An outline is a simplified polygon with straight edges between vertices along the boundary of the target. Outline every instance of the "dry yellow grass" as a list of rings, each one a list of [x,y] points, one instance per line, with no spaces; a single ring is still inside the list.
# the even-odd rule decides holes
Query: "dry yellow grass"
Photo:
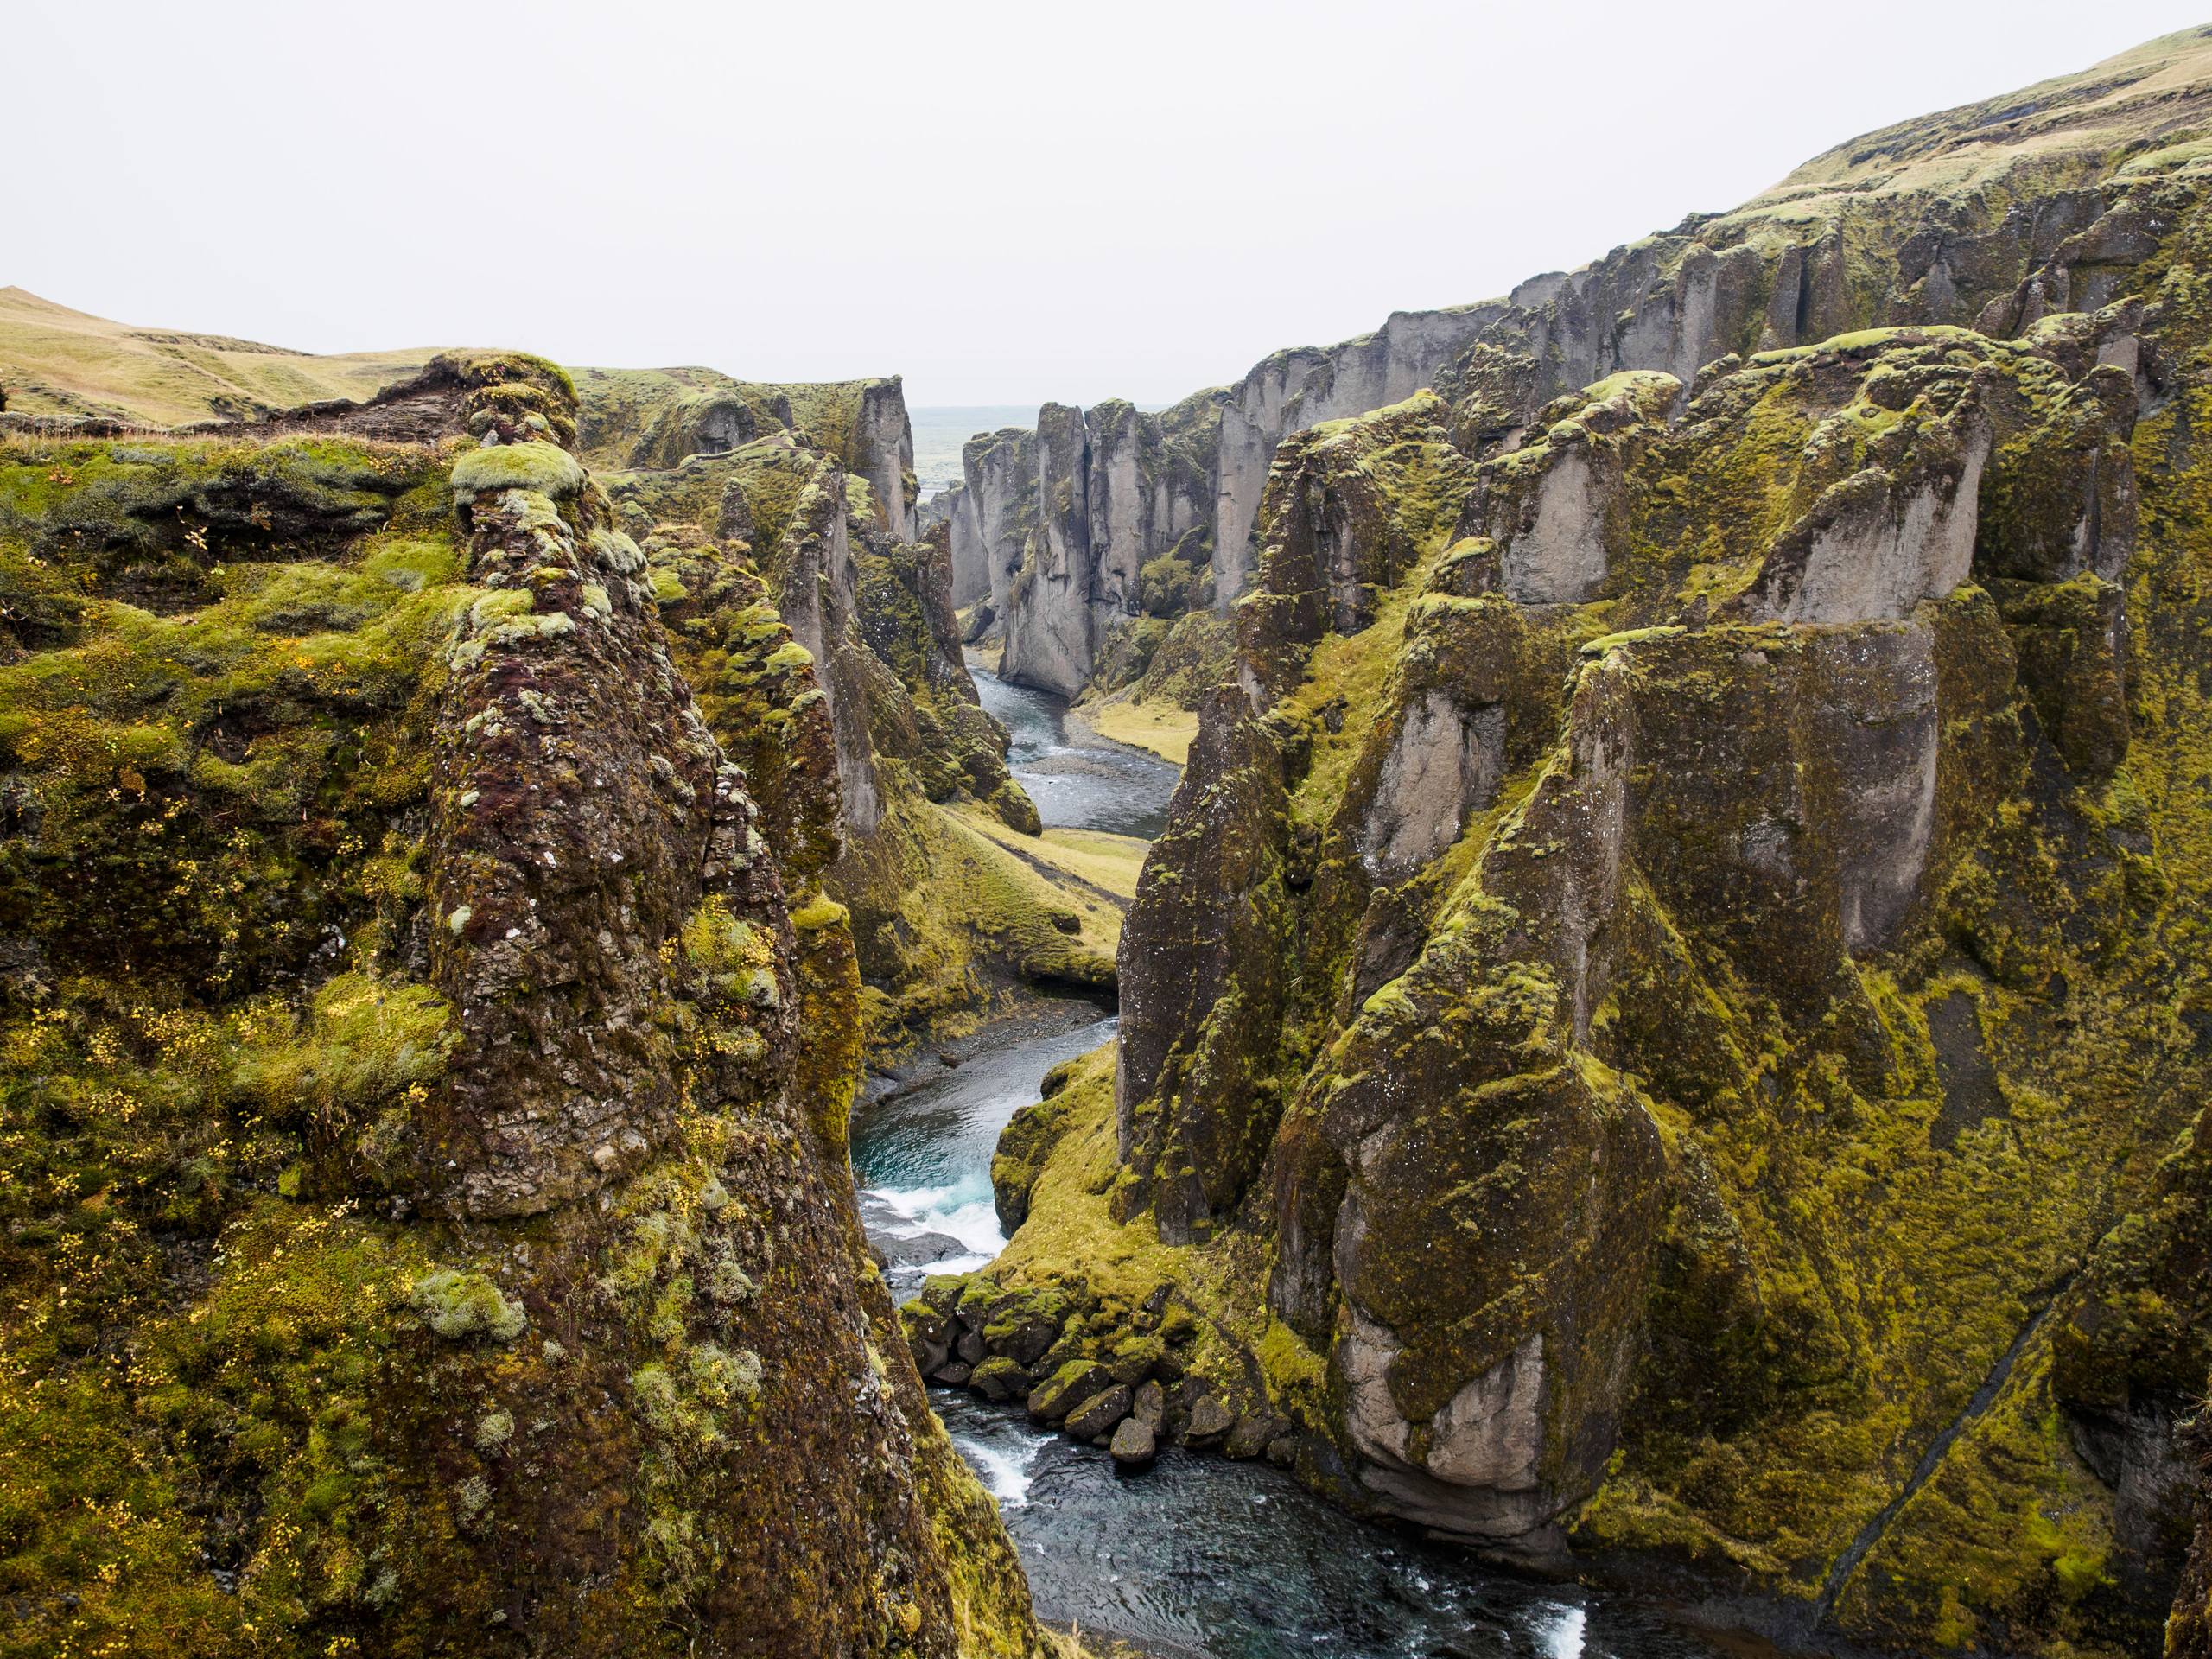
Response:
[[[1081,926],[1072,941],[1110,961],[1116,955],[1126,904],[1134,893],[1136,871],[1147,842],[1128,842],[1128,850],[1108,845],[1087,846],[1081,842],[1116,843],[1127,838],[1056,830],[1033,838],[1008,829],[988,810],[972,803],[931,805],[958,848],[1041,911],[1065,911],[1077,918]]]
[[[320,356],[226,337],[168,329],[136,327],[69,309],[13,286],[0,288],[0,379],[10,411],[42,415],[96,415],[160,427],[338,397],[360,400],[427,364],[438,347]]]
[[[1134,899],[1137,879],[1150,842],[1143,839],[1078,829],[1049,828],[1039,836],[1029,836],[1008,827],[987,809],[973,803],[964,802],[944,809],[969,828],[1033,867],[1039,862],[1105,894],[1124,900]]]

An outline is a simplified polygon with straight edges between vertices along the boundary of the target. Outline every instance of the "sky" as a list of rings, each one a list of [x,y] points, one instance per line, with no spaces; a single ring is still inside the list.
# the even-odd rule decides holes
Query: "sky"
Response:
[[[1853,0],[1850,6],[1352,0],[1053,5],[1049,0],[677,4],[271,4],[3,0],[0,81],[10,133],[0,280],[99,315],[327,351],[454,344],[524,346],[578,365],[702,365],[771,381],[904,373],[910,405],[1166,401],[1237,377],[1269,351],[1362,334],[1394,310],[1471,302],[1758,192],[1833,143],[1891,122],[2067,73],[2206,16],[2160,0]]]

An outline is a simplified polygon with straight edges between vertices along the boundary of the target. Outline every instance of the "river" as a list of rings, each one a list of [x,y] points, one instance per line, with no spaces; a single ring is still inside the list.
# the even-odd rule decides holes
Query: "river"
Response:
[[[1573,1586],[1538,1586],[1481,1567],[1459,1551],[1353,1518],[1313,1496],[1276,1467],[1166,1448],[1151,1471],[1123,1476],[1103,1452],[1033,1427],[1022,1412],[956,1389],[932,1389],[931,1398],[957,1445],[995,1496],[1025,1565],[1041,1618],[1128,1639],[1158,1654],[1223,1659],[1705,1659],[1713,1651],[1643,1614]],[[903,1300],[929,1272],[972,1270],[1004,1246],[991,1203],[988,1164],[999,1132],[1052,1065],[1112,1039],[1117,1021],[1096,1005],[1071,1000],[1044,1004],[1030,1027],[988,1033],[958,1063],[875,1095],[855,1113],[852,1154],[870,1233],[893,1259],[888,1279]],[[1012,767],[1047,823],[1155,836],[1179,774],[1173,766],[1071,728],[1065,704],[975,671],[982,703],[1010,729]]]

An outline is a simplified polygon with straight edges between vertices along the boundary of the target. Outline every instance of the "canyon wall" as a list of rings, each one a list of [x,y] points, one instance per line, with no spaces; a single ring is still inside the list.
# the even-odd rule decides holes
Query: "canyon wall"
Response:
[[[951,505],[955,594],[989,606],[986,622],[1005,642],[1001,670],[1007,679],[1072,696],[1085,685],[1117,628],[1139,615],[1187,609],[1194,575],[1208,565],[1217,394],[1205,393],[1155,414],[1114,399],[1086,411],[1046,404],[1033,432],[1012,428],[971,440],[963,451],[964,480]]]
[[[860,1230],[845,1153],[864,997],[846,912],[820,889],[846,831],[838,689],[776,613],[736,537],[642,548],[578,454],[574,387],[541,359],[482,353],[442,359],[392,394],[190,440],[15,433],[0,441],[0,730],[7,804],[0,850],[0,1122],[7,1139],[0,1441],[10,1652],[496,1654],[1041,1654],[1020,1571],[992,1507],[931,1413]],[[841,547],[799,491],[794,560],[830,582]]]
[[[1284,1463],[1342,1500],[1554,1567],[1643,1587],[1789,1645],[2133,1654],[2203,1639],[2197,1457],[2183,1434],[2209,1381],[2207,979],[2195,935],[2208,897],[2206,380],[2212,329],[2212,31],[2196,30],[2047,86],[1857,140],[1751,208],[1522,293],[1424,393],[1287,438],[1268,472],[1232,671],[1213,692],[1124,937],[1120,1050],[1071,1070],[1007,1129],[994,1173],[1013,1243],[988,1273],[933,1286],[908,1320],[918,1363],[1053,1415],[1090,1382],[1150,1388],[1161,1433]]]
[[[1503,442],[1544,402],[1620,371],[1670,372],[1688,392],[1705,365],[1883,325],[1950,323],[2008,335],[2052,309],[2101,305],[2115,295],[2158,232],[2138,216],[2106,214],[2096,189],[2110,153],[2148,103],[2177,90],[2131,68],[2120,94],[2066,92],[2056,114],[2041,89],[1868,134],[1808,162],[1773,189],[1731,213],[1695,215],[1572,272],[1536,276],[1502,298],[1458,308],[1395,314],[1375,333],[1329,347],[1281,351],[1254,367],[1233,388],[1200,395],[1206,431],[1189,446],[1210,455],[1211,503],[1198,515],[1210,547],[1212,603],[1225,607],[1247,588],[1258,553],[1258,511],[1269,466],[1282,440],[1317,424],[1383,407],[1434,385],[1454,398],[1473,382],[1486,394],[1465,412],[1482,430],[1462,436]],[[1112,614],[1084,571],[1027,585],[997,607],[1007,632],[1060,641],[1110,626]],[[1039,651],[1009,676],[1063,692],[1075,677],[1065,650]],[[2063,270],[2044,278],[2063,245]]]
[[[679,465],[632,467],[605,475],[618,514],[652,558],[674,559],[665,597],[680,664],[707,698],[723,689],[722,639],[757,607],[782,619],[814,667],[844,804],[842,831],[823,878],[827,893],[849,911],[864,987],[863,1029],[873,1059],[883,1064],[928,1040],[939,1027],[1044,988],[1093,989],[1113,983],[1119,909],[1027,850],[1040,827],[1035,808],[1007,771],[1007,735],[982,709],[963,660],[954,605],[953,524],[938,524],[918,542],[892,533],[872,483],[829,451],[802,441],[833,429],[818,415],[812,424],[776,430],[718,454],[690,453]],[[734,543],[756,564],[765,591],[737,607],[734,590],[706,607],[684,569],[700,543]],[[887,431],[906,429],[897,381],[848,384],[887,387],[878,419]],[[638,439],[608,419],[597,429],[603,444],[636,454]],[[798,408],[830,402],[835,387],[790,389]]]

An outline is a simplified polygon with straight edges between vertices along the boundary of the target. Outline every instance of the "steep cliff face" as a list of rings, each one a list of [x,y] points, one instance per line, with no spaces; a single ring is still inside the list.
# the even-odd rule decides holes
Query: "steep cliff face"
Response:
[[[1660,1586],[1795,1642],[2128,1654],[2155,1646],[2189,1543],[2195,1465],[2176,1440],[2207,1382],[2204,973],[2194,940],[2205,899],[2203,361],[2212,239],[2204,41],[2191,35],[2023,99],[1877,135],[1842,182],[1814,164],[1796,200],[1855,229],[1842,309],[1784,308],[1846,323],[1925,302],[1930,319],[1716,361],[1704,309],[1684,300],[1699,255],[1669,276],[1667,349],[1554,397],[1552,358],[1478,340],[1442,390],[1289,438],[1269,472],[1233,677],[1216,692],[1126,931],[1119,1071],[1092,1066],[1007,1132],[1001,1193],[1025,1218],[1000,1267],[928,1300],[909,1321],[920,1361],[972,1332],[976,1387],[1042,1392],[1119,1360],[1160,1384],[1168,1432],[1281,1459],[1346,1499],[1497,1548]],[[1930,286],[1922,223],[1942,180],[1959,224],[2013,229]],[[1598,291],[1567,282],[1520,308],[1529,339]],[[2202,1623],[2195,1578],[2174,1615],[2178,1644]]]
[[[1193,574],[1207,565],[1214,394],[1203,394],[1154,416],[1116,399],[1087,411],[1047,404],[1033,435],[1013,429],[972,442],[963,457],[969,472],[957,510],[974,513],[965,531],[955,517],[956,574],[964,560],[990,579],[993,621],[1006,643],[1001,671],[1008,679],[1072,696],[1090,683],[1101,656],[1147,610],[1179,614],[1192,602]]]
[[[608,475],[617,509],[657,561],[670,556],[663,601],[680,615],[678,660],[702,688],[728,673],[729,624],[690,616],[690,550],[706,540],[733,548],[759,570],[766,612],[781,617],[817,677],[816,700],[841,781],[845,834],[824,876],[828,893],[849,911],[864,985],[863,1030],[874,1058],[884,1060],[1022,997],[1036,987],[1095,988],[1112,984],[1121,905],[1054,863],[1039,845],[1037,810],[1007,772],[1005,733],[982,710],[963,662],[954,607],[950,524],[919,543],[902,542],[884,530],[872,486],[826,454],[779,432],[720,455],[690,455],[678,467],[635,469]]]
[[[569,445],[575,405],[566,376],[537,359],[476,355],[432,365],[466,433],[411,444],[348,436],[356,410],[276,438],[0,440],[0,582],[8,589],[0,720],[7,808],[0,852],[0,1133],[5,1139],[0,1514],[11,1616],[0,1650],[318,1653],[938,1653],[1037,1651],[1020,1573],[990,1507],[930,1414],[860,1234],[844,1153],[862,996],[845,913],[816,888],[839,834],[832,716],[810,665],[728,547],[683,549],[693,612],[722,628],[717,683],[698,698],[658,617],[667,586]]]
[[[1332,346],[1277,353],[1226,392],[1204,395],[1211,502],[1198,514],[1211,544],[1211,601],[1225,607],[1246,588],[1257,563],[1261,499],[1274,452],[1285,438],[1320,423],[1374,410],[1433,385],[1465,408],[1472,441],[1509,440],[1548,400],[1621,371],[1670,373],[1687,391],[1701,368],[1719,359],[1818,341],[1858,327],[1948,322],[2009,337],[2053,310],[2094,309],[2114,298],[2159,233],[2144,217],[2105,213],[2096,188],[2124,148],[2193,131],[2202,42],[2190,35],[2157,42],[2077,76],[1862,137],[1805,165],[1774,189],[1729,213],[1695,216],[1573,272],[1535,276],[1501,299],[1446,310],[1395,314],[1376,333]],[[1015,596],[1014,607],[1047,612],[1027,631],[1064,633],[1073,626],[1066,593],[1048,583]],[[1041,686],[1065,678],[1057,656]],[[999,604],[1010,634],[1017,618]]]
[[[963,606],[985,601],[994,619],[1005,616],[1010,588],[1029,532],[1038,516],[1033,434],[1010,428],[970,439],[963,450],[963,482],[953,505],[949,539],[955,593]]]
[[[1376,332],[1325,349],[1305,348],[1278,353],[1251,369],[1221,407],[1214,510],[1214,576],[1216,601],[1226,605],[1245,588],[1255,550],[1254,535],[1261,495],[1278,444],[1287,436],[1315,425],[1397,404],[1432,383],[1439,371],[1456,359],[1497,316],[1497,307],[1471,307],[1393,315]]]

